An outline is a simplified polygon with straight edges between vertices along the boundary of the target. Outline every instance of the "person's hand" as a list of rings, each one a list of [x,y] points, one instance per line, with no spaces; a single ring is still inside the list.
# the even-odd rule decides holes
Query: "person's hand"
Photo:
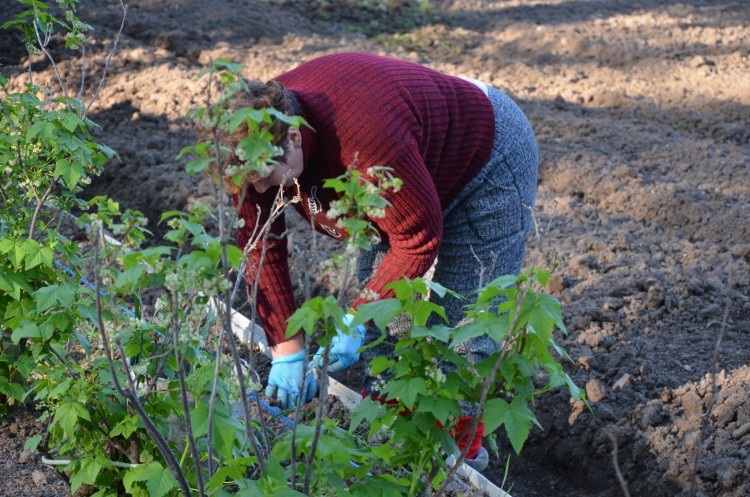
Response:
[[[366,332],[364,326],[359,325],[351,329],[350,333],[345,333],[337,328],[337,334],[332,340],[329,363],[327,368],[329,372],[339,372],[350,367],[358,361],[360,356],[357,351],[362,345]],[[323,359],[324,347],[321,347],[316,353],[310,364],[310,368],[321,368],[323,364]],[[349,326],[354,318],[348,314],[343,319],[344,325]]]
[[[266,397],[275,397],[282,409],[288,409],[296,406],[300,389],[304,382],[302,393],[302,402],[307,403],[313,398],[317,391],[317,385],[311,370],[303,371],[305,350],[293,354],[285,355],[274,358],[271,363],[272,364],[268,379],[268,383],[265,393]]]

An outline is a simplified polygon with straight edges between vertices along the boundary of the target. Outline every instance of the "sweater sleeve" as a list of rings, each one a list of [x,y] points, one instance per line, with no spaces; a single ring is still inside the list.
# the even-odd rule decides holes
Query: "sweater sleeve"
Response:
[[[390,248],[367,284],[365,289],[377,293],[381,298],[389,298],[394,296],[393,290],[383,290],[384,286],[401,279],[421,277],[427,272],[435,260],[439,251],[443,231],[442,208],[433,182],[416,147],[400,148],[400,153],[393,158],[399,162],[393,169],[401,173],[397,174],[403,181],[402,188],[397,192],[389,191],[384,197],[391,205],[386,208],[386,214],[384,218],[373,220],[381,233],[387,237]],[[352,303],[354,308],[366,302],[365,298],[359,297]]]
[[[249,250],[247,263],[244,272],[250,295],[257,282],[257,293],[255,311],[266,336],[269,345],[272,346],[286,340],[287,320],[297,309],[289,270],[285,220],[283,214],[273,222],[267,235],[263,237]],[[262,226],[269,218],[276,194],[276,189],[272,189],[262,195],[249,190],[246,199],[240,207],[239,215],[245,224],[238,231],[238,243],[240,248],[244,249],[252,237],[256,226]]]

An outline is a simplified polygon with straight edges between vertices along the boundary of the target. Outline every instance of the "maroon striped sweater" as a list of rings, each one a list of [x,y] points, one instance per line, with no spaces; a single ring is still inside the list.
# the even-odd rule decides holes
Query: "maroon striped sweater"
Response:
[[[383,240],[392,247],[366,287],[386,299],[393,293],[383,290],[383,286],[402,278],[423,276],[438,255],[442,234],[442,211],[488,160],[494,136],[494,115],[489,101],[480,89],[465,80],[443,74],[416,64],[363,53],[344,53],[324,56],[305,63],[276,78],[298,97],[304,117],[313,129],[303,128],[304,171],[299,180],[303,190],[303,201],[296,207],[308,221],[314,216],[317,229],[335,238],[345,237],[324,214],[336,194],[331,189],[322,189],[322,179],[340,176],[350,164],[364,172],[371,166],[388,166],[405,183],[398,193],[389,192],[385,197],[390,203],[385,218],[373,220]],[[271,346],[285,340],[286,320],[296,309],[289,272],[286,240],[268,239],[258,287],[258,316]],[[238,244],[243,248],[257,221],[257,205],[261,208],[261,220],[267,219],[275,191],[259,194],[250,188],[239,213],[246,223],[239,231]],[[251,252],[246,277],[250,285],[254,283],[261,250]],[[284,219],[280,218],[271,229],[277,235],[285,231]],[[358,299],[351,305],[355,308],[364,301]]]

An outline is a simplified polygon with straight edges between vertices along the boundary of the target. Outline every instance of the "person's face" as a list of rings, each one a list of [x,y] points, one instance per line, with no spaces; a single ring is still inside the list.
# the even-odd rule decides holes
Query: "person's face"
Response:
[[[303,171],[303,154],[301,146],[301,135],[299,130],[290,127],[288,133],[290,149],[286,159],[286,163],[277,163],[269,167],[269,174],[252,182],[253,186],[258,193],[263,193],[270,188],[279,186],[288,187],[293,185],[295,180],[300,176]]]

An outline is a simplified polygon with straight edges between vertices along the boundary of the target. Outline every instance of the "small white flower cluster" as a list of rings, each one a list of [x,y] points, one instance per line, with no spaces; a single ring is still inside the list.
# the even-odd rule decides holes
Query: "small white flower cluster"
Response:
[[[359,250],[357,246],[353,243],[347,243],[345,247],[344,256],[346,258],[356,258],[359,253]]]
[[[370,206],[366,208],[365,207],[365,212],[369,217],[374,218],[384,218],[385,216],[385,209],[381,207],[378,207]]]
[[[436,366],[429,366],[426,370],[426,376],[439,384],[443,384],[447,380],[446,376],[441,369]]]
[[[170,291],[174,293],[197,293],[209,296],[219,294],[229,289],[231,285],[229,281],[219,275],[211,276],[205,276],[191,272],[178,269],[176,272],[168,273],[165,277],[165,287]]]
[[[170,273],[165,276],[165,287],[169,290],[176,293],[179,289],[181,281],[180,275],[177,273]]]
[[[237,165],[227,165],[224,170],[224,174],[227,176],[233,177],[239,174],[241,170],[241,166]]]
[[[375,301],[379,300],[380,297],[378,293],[370,289],[364,289],[360,292],[359,297],[369,301]]]
[[[85,43],[85,37],[83,33],[79,32],[68,32],[66,35],[66,44],[72,48],[77,48],[83,46]]]
[[[132,373],[138,378],[141,376],[146,376],[147,372],[147,362],[143,361],[144,362],[139,362],[138,364],[132,365],[130,367]]]
[[[154,305],[155,311],[157,313],[165,311],[169,309],[169,302],[166,296],[163,295],[158,297]]]
[[[237,381],[225,381],[225,388],[227,392],[228,399],[236,399],[240,398],[240,392],[239,385]]]
[[[377,380],[372,383],[370,387],[373,392],[373,393],[377,393],[381,392],[385,389],[386,385],[386,381],[382,380]]]
[[[326,213],[326,218],[333,219],[341,217],[347,215],[351,207],[351,201],[347,197],[331,202],[329,210]]]
[[[188,322],[184,322],[180,328],[177,338],[178,342],[184,344],[194,344],[200,347],[205,347],[205,341],[203,337],[200,332],[200,328],[197,326],[193,326]]]

